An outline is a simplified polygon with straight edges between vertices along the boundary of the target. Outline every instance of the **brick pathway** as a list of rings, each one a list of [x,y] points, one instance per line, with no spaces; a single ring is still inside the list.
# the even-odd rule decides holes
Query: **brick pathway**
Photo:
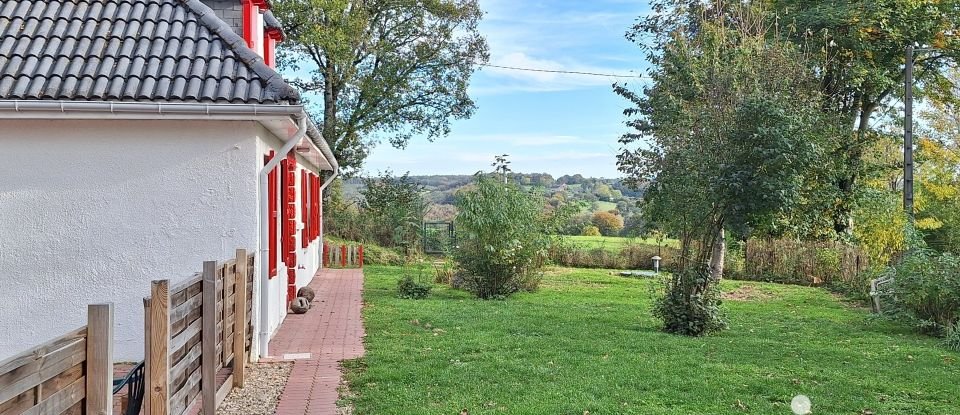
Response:
[[[290,378],[281,396],[276,415],[337,415],[336,402],[338,398],[337,389],[341,379],[338,361],[360,357],[364,352],[362,340],[364,333],[361,317],[363,275],[360,269],[342,270],[321,270],[310,285],[317,294],[310,312],[302,315],[288,315],[270,345],[269,351],[274,360],[294,360],[294,365]]]

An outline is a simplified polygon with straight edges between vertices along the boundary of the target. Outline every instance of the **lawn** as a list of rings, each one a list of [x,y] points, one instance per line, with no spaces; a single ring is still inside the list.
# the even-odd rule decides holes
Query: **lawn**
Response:
[[[564,236],[565,240],[569,241],[585,249],[591,249],[602,248],[610,252],[616,253],[620,253],[623,247],[630,244],[643,244],[657,246],[657,241],[653,238],[637,238],[619,237],[597,236]],[[679,241],[672,239],[663,239],[662,246],[679,247]]]
[[[725,301],[731,327],[719,335],[703,338],[686,338],[661,333],[649,312],[651,281],[612,276],[601,270],[553,270],[547,275],[539,292],[516,295],[505,301],[478,301],[463,292],[438,287],[428,300],[397,300],[395,286],[402,269],[394,267],[366,267],[365,293],[366,358],[346,363],[355,414],[457,414],[465,408],[471,414],[739,414],[790,414],[789,402],[798,393],[811,397],[815,414],[960,414],[957,380],[960,376],[960,354],[943,349],[936,340],[916,335],[903,326],[870,318],[867,311],[843,303],[822,289],[731,281],[723,282],[724,291],[733,291],[739,299]]]

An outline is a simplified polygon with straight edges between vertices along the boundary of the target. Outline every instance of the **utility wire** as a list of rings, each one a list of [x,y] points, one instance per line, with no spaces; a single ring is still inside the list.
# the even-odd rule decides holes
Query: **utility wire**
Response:
[[[511,70],[534,72],[566,74],[593,76],[617,78],[636,78],[649,79],[649,76],[637,75],[629,75],[609,74],[589,72],[558,70],[553,70],[533,68],[527,68],[480,63],[477,65],[488,67]]]

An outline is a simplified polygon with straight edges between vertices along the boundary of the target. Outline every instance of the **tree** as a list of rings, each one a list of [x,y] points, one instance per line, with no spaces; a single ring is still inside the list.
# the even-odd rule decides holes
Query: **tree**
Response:
[[[423,187],[418,184],[410,178],[408,173],[398,177],[393,175],[389,170],[376,177],[367,177],[363,179],[364,187],[361,191],[363,214],[367,216],[372,229],[373,235],[382,246],[403,246],[408,249],[415,248],[419,240],[421,225],[427,209],[427,204],[423,197]]]
[[[394,147],[403,148],[414,135],[424,135],[431,140],[449,134],[451,120],[469,118],[476,107],[467,93],[470,78],[478,66],[488,60],[488,45],[477,29],[482,13],[477,0],[281,0],[274,5],[274,13],[284,22],[287,40],[278,50],[279,66],[288,72],[307,75],[294,82],[303,92],[319,94],[320,116],[315,120],[344,170],[350,172],[361,166],[371,146],[386,137]]]
[[[628,122],[636,130],[621,137],[623,148],[618,157],[618,166],[633,186],[649,184],[643,200],[647,219],[682,239],[678,272],[673,275],[653,312],[663,320],[666,332],[700,336],[722,327],[716,283],[722,274],[724,230],[728,229],[741,236],[770,221],[796,204],[802,194],[804,177],[822,164],[825,129],[836,123],[820,111],[822,99],[815,79],[806,65],[807,55],[765,28],[771,26],[757,7],[737,3],[720,8],[695,2],[683,13],[684,23],[650,51],[652,85],[639,93],[617,84],[615,91],[635,105],[624,113],[635,118]],[[652,16],[643,18],[631,36],[635,40],[652,33],[655,39],[662,29],[655,24],[662,16],[655,6]]]
[[[591,222],[600,232],[603,236],[617,236],[624,226],[624,222],[623,218],[610,212],[595,212],[592,217]]]
[[[853,225],[850,217],[855,205],[856,187],[865,174],[864,152],[878,136],[874,116],[890,104],[903,89],[904,48],[909,44],[936,49],[931,53],[917,54],[915,75],[921,95],[955,98],[945,77],[947,69],[958,55],[960,40],[955,36],[960,22],[960,10],[953,1],[871,0],[857,0],[840,3],[824,0],[776,0],[771,3],[780,21],[781,33],[800,45],[822,48],[825,58],[806,61],[816,75],[825,99],[823,103],[824,110],[842,114],[851,132],[841,135],[840,146],[834,154],[836,173],[833,182],[840,198],[831,211],[835,231],[841,235],[850,232]]]

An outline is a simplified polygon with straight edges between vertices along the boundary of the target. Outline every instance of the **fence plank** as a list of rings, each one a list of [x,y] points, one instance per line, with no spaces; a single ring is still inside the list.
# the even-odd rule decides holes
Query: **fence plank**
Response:
[[[51,341],[42,345],[37,346],[18,355],[0,362],[0,374],[6,374],[15,370],[27,364],[35,362],[38,356],[43,356],[66,346],[73,344],[75,340],[86,337],[86,327],[81,327]]]
[[[80,378],[61,390],[55,393],[20,415],[40,415],[59,414],[65,411],[84,399],[86,378]]]
[[[86,414],[91,415],[112,415],[113,410],[112,393],[113,367],[113,344],[114,336],[113,331],[114,307],[112,303],[94,304],[88,306],[88,330],[86,376]]]
[[[169,415],[169,392],[168,388],[169,382],[169,331],[170,327],[169,314],[170,299],[169,294],[169,280],[153,281],[151,286],[150,323],[150,350],[149,359],[151,368],[147,392],[151,395],[148,415]]]
[[[238,266],[235,285],[235,308],[233,342],[234,346],[233,373],[234,387],[243,388],[245,383],[245,365],[247,358],[247,354],[245,350],[246,326],[247,274],[248,267],[244,266]],[[246,249],[238,249],[236,253],[236,264],[247,264],[248,262]]]
[[[216,308],[217,299],[216,292],[217,265],[216,261],[206,261],[203,265],[203,304],[201,340],[202,344],[201,383],[201,397],[203,414],[215,414],[216,374],[216,325],[217,321]]]
[[[82,339],[73,339],[71,343],[55,350],[51,350],[49,354],[34,357],[34,361],[26,365],[22,365],[13,371],[0,375],[0,402],[4,402],[26,392],[47,380],[82,362],[86,359],[86,340]]]

